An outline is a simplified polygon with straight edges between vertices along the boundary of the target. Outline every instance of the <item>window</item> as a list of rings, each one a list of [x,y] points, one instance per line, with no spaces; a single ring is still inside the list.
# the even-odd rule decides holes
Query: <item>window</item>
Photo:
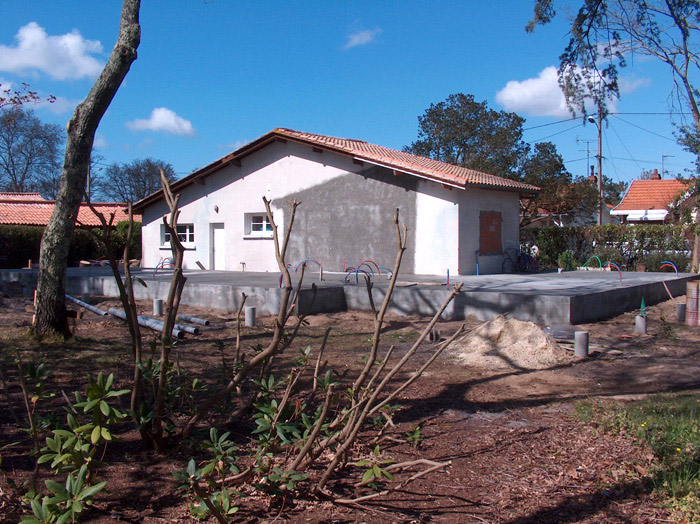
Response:
[[[177,227],[178,238],[182,244],[193,244],[195,241],[194,228],[194,224],[178,224]],[[163,244],[165,245],[170,243],[170,234],[164,225],[161,226],[163,235],[162,234]]]
[[[272,238],[273,234],[272,225],[268,219],[267,214],[257,213],[247,213],[245,216],[244,231],[245,237],[252,238]]]

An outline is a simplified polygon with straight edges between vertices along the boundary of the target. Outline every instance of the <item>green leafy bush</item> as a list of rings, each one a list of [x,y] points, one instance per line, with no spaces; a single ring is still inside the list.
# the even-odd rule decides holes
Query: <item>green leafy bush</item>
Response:
[[[662,263],[666,261],[672,262],[677,268],[679,272],[684,272],[688,271],[690,263],[690,257],[684,253],[666,252],[653,252],[644,257],[642,261],[646,264],[647,270],[656,272],[661,271],[671,271],[670,268],[661,269]]]
[[[1,225],[0,230],[0,268],[22,268],[27,267],[28,261],[36,262],[39,260],[41,239],[45,228],[38,226]],[[76,229],[68,255],[68,265],[76,266],[80,260],[95,259],[103,255],[102,251],[89,232],[80,229]]]
[[[558,266],[560,268],[567,271],[576,269],[579,265],[573,254],[569,251],[563,251],[559,256],[557,260]]]
[[[525,228],[520,231],[521,244],[528,249],[536,245],[539,250],[538,258],[541,267],[557,268],[559,256],[566,251],[570,252],[579,264],[583,264],[595,253],[604,263],[614,262],[624,270],[634,270],[638,262],[646,262],[649,257],[655,254],[662,254],[662,260],[678,260],[685,268],[684,260],[689,249],[687,227],[678,225],[606,225],[602,226],[585,226],[561,228],[557,227],[539,228]]]

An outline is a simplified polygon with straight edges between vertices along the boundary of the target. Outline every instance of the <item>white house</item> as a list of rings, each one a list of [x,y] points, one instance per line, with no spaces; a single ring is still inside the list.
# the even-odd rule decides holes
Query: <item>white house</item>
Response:
[[[272,200],[273,216],[282,233],[289,212],[286,199],[300,200],[286,261],[295,264],[306,259],[318,260],[326,270],[341,271],[345,265],[371,260],[381,266],[392,267],[397,253],[393,222],[394,210],[399,207],[401,221],[408,226],[408,245],[401,272],[420,274],[472,274],[476,272],[477,254],[480,273],[500,272],[503,248],[518,247],[519,197],[537,194],[537,187],[356,140],[337,138],[277,128],[234,152],[173,183],[173,191],[180,194],[180,213],[178,229],[186,250],[184,261],[185,268],[203,267],[218,270],[277,271],[270,226],[266,216],[262,196]],[[161,191],[144,198],[134,206],[142,215],[143,266],[152,268],[171,253],[162,218],[168,211]]]

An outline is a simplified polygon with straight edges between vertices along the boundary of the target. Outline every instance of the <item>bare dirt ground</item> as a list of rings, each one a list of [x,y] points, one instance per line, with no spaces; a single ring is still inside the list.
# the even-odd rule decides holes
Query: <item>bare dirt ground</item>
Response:
[[[650,452],[626,436],[602,433],[580,421],[574,414],[576,400],[592,397],[613,397],[632,400],[641,395],[672,391],[696,391],[700,386],[700,330],[675,323],[676,303],[669,301],[648,308],[648,335],[634,335],[634,312],[602,322],[577,327],[590,332],[591,356],[586,359],[573,358],[572,344],[565,345],[560,359],[548,368],[532,369],[504,361],[496,365],[461,358],[459,345],[443,354],[423,376],[405,391],[394,419],[396,426],[381,451],[398,462],[417,457],[453,462],[449,468],[431,474],[385,496],[350,507],[300,498],[279,508],[250,488],[236,522],[348,523],[435,522],[516,524],[573,522],[600,523],[678,522],[677,516],[650,490],[648,481],[654,459]],[[182,449],[163,456],[141,450],[136,433],[126,432],[105,458],[110,465],[101,472],[110,492],[100,496],[83,521],[102,523],[135,523],[192,522],[171,472],[187,463],[187,456]],[[88,373],[115,372],[121,387],[129,387],[128,332],[120,320],[86,313],[75,321],[75,340],[59,347],[44,348],[43,358],[54,371],[51,381],[56,390],[82,389]],[[326,327],[333,327],[328,349],[329,365],[339,370],[356,369],[373,325],[369,313],[349,312],[309,317],[296,346],[318,348]],[[199,336],[189,336],[177,346],[173,357],[193,374],[205,376],[222,361],[216,340],[230,345],[234,339],[235,314],[183,307],[181,312],[210,319],[213,324]],[[9,480],[27,478],[32,468],[26,436],[17,431],[7,409],[0,410],[0,446],[19,440],[23,443],[2,451],[0,521],[17,522],[20,518]],[[0,295],[0,344],[3,366],[9,375],[15,346],[31,322],[31,301],[11,286],[5,286]],[[428,322],[428,318],[388,316],[382,347],[392,344],[404,351]],[[258,327],[244,330],[244,346],[265,339],[270,318],[258,318]],[[332,489],[346,496],[361,494],[352,485],[361,474],[350,468],[347,479],[338,481]],[[417,448],[405,441],[405,432],[420,425],[423,440]],[[461,322],[443,322],[438,328],[442,337],[449,335]],[[118,301],[106,298],[95,305],[102,308],[120,307]],[[34,350],[24,350],[25,360],[42,356]],[[468,330],[482,324],[472,317],[465,322]],[[9,399],[16,403],[19,394],[10,387]],[[151,313],[151,304],[142,303],[143,312]],[[357,449],[358,459],[369,450]]]

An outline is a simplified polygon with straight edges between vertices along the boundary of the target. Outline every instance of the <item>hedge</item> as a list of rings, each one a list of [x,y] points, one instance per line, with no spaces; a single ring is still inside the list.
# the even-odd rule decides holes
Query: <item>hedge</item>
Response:
[[[22,268],[27,267],[28,261],[37,262],[39,258],[41,238],[45,227],[38,226],[0,225],[0,268]],[[89,232],[81,229],[76,229],[71,244],[68,256],[68,266],[77,266],[80,260],[93,260],[104,256],[104,250]],[[113,241],[116,252],[120,255],[123,251],[128,223],[117,223]],[[132,258],[141,258],[141,223],[135,223],[134,238],[132,249]]]
[[[625,270],[634,270],[638,263],[645,263],[650,271],[658,270],[663,259],[673,261],[681,272],[687,270],[690,251],[690,232],[688,228],[680,225],[606,225],[570,227],[524,228],[520,230],[520,238],[523,249],[531,249],[537,245],[538,259],[542,268],[557,268],[559,256],[568,251],[579,265],[586,263],[593,255],[599,256],[603,264],[613,262]]]

